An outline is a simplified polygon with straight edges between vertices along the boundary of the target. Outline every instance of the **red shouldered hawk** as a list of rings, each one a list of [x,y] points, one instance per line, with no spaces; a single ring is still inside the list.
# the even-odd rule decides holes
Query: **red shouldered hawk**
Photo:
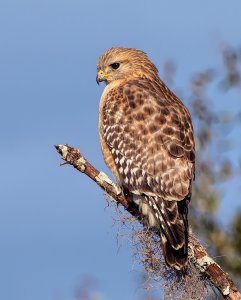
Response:
[[[167,266],[181,269],[186,265],[188,254],[188,222],[187,218],[189,201],[191,196],[191,188],[194,175],[195,148],[192,123],[189,112],[181,101],[162,81],[158,75],[158,70],[143,51],[129,48],[111,48],[100,56],[97,66],[98,74],[96,78],[97,82],[106,81],[106,86],[101,97],[99,115],[99,131],[102,150],[106,163],[116,178],[119,185],[131,195],[133,201],[138,207],[147,226],[159,231],[162,239],[162,251]]]

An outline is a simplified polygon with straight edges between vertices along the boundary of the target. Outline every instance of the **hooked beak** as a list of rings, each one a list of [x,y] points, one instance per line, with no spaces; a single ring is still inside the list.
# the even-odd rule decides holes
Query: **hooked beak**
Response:
[[[104,73],[104,72],[103,70],[99,70],[97,75],[96,77],[96,81],[99,86],[99,84],[100,82],[108,80],[106,79],[112,74],[108,74]]]
[[[99,76],[98,74],[96,77],[96,81],[99,86],[99,84],[102,80],[103,81]]]

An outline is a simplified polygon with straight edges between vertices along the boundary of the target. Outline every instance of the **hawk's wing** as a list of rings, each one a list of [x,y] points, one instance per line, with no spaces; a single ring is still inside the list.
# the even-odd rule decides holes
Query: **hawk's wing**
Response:
[[[104,138],[109,147],[115,161],[116,166],[120,176],[121,183],[128,188],[130,192],[159,196],[166,200],[183,200],[190,192],[190,185],[192,180],[194,169],[194,160],[195,158],[193,132],[190,116],[188,111],[182,103],[165,85],[161,85],[146,79],[141,80],[132,80],[112,90],[106,95],[107,99],[103,108],[103,132]]]

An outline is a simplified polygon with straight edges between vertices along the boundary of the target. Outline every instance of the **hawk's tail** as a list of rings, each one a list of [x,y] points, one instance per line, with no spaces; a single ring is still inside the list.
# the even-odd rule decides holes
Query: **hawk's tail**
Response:
[[[165,212],[163,215],[161,210],[161,212],[163,219],[163,224],[161,224],[162,248],[164,258],[166,263],[169,267],[173,267],[179,270],[183,268],[187,264],[188,258],[188,218],[187,220],[188,207],[187,200],[185,199],[181,201],[170,201],[160,200],[165,202]]]
[[[158,197],[146,197],[151,205],[159,224],[161,232],[162,242],[162,249],[164,258],[167,266],[176,268],[178,270],[182,269],[187,263],[188,257],[188,221],[187,217],[188,211],[188,202],[186,199],[179,201],[170,201],[164,200]]]

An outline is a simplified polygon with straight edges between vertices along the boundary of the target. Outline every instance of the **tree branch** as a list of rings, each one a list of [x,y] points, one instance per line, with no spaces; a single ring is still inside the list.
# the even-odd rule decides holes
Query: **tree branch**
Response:
[[[217,288],[225,299],[232,300],[241,300],[241,295],[229,274],[225,273],[221,268],[208,254],[204,246],[199,242],[195,236],[191,233],[189,245],[189,256],[190,260],[198,271],[206,276],[210,283]],[[113,182],[109,179],[105,173],[99,171],[95,168],[81,155],[79,150],[71,147],[66,144],[64,145],[56,145],[55,148],[65,162],[64,164],[70,164],[79,171],[85,174],[93,180],[110,196],[119,204],[123,205],[128,212],[140,220],[141,218],[138,210],[130,204],[128,200]]]

